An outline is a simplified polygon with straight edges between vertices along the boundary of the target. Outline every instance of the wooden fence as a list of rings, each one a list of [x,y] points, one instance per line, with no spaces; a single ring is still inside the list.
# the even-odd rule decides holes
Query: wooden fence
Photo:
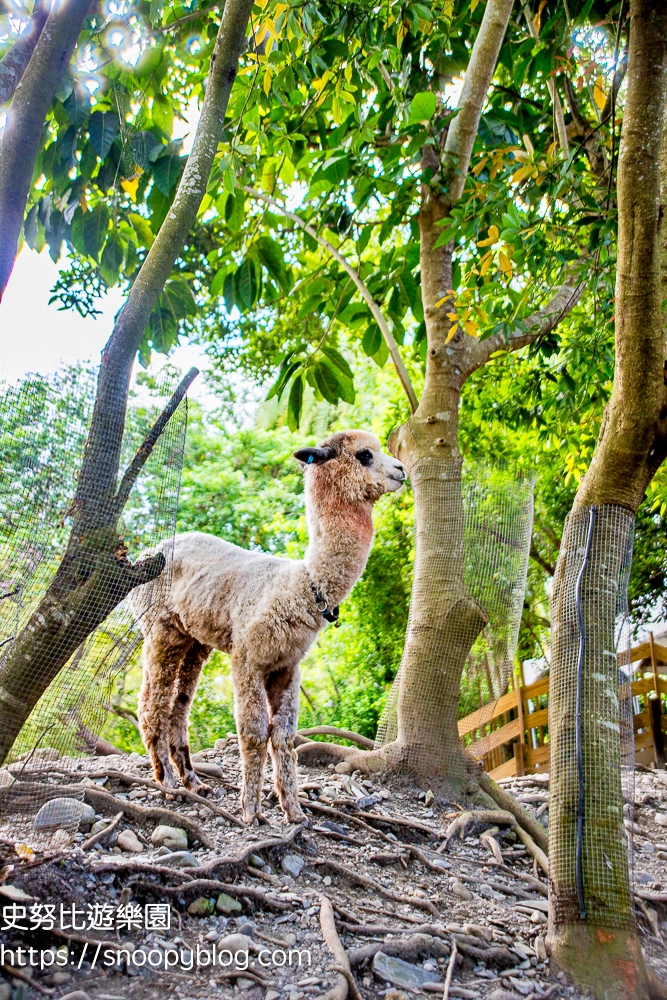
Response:
[[[549,679],[545,677],[529,685],[520,686],[514,676],[514,689],[457,722],[459,735],[471,754],[484,762],[484,767],[495,780],[549,769],[548,711]],[[665,767],[665,749],[667,739],[667,646],[655,642],[651,633],[648,641],[631,649],[633,712],[636,762],[648,766]]]

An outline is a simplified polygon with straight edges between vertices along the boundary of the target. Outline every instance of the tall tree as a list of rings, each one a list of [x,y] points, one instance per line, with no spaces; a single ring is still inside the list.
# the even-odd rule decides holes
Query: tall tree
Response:
[[[165,566],[163,556],[152,556],[133,565],[128,562],[119,532],[119,518],[146,453],[140,455],[118,482],[122,442],[131,372],[150,318],[191,229],[204,195],[222,133],[226,110],[253,0],[229,0],[224,9],[211,58],[205,98],[192,149],[172,204],[133,283],[102,356],[94,409],[73,505],[72,529],[64,558],[33,615],[14,640],[0,667],[0,760],[4,760],[33,707],[86,636],[90,634],[131,589],[157,576]]]
[[[614,632],[619,613],[618,592],[626,588],[634,518],[654,475],[667,454],[667,391],[665,387],[665,290],[667,279],[665,247],[665,200],[667,196],[667,10],[657,0],[631,0],[627,93],[618,166],[618,257],[615,305],[615,368],[613,389],[590,466],[577,492],[561,543],[552,596],[552,654],[549,715],[553,809],[550,818],[550,942],[554,959],[597,997],[667,997],[667,989],[647,974],[635,928],[624,827],[618,699],[619,691]]]

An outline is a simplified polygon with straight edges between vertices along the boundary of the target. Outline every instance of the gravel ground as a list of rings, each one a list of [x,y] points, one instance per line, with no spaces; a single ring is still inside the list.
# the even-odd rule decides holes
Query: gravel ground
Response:
[[[470,826],[438,854],[448,824],[461,812],[458,804],[434,802],[432,794],[392,779],[385,783],[320,767],[299,767],[304,805],[310,812],[311,829],[288,827],[267,782],[265,791],[268,826],[247,828],[238,822],[239,757],[233,737],[196,756],[214,793],[208,800],[171,799],[152,787],[147,759],[138,755],[31,762],[56,787],[83,783],[98,821],[114,816],[120,809],[169,809],[175,816],[141,812],[123,816],[103,846],[80,847],[90,835],[90,819],[79,833],[44,831],[34,855],[21,859],[14,847],[18,828],[16,817],[0,817],[1,904],[78,906],[80,929],[56,934],[47,928],[0,931],[0,944],[61,950],[56,967],[30,972],[33,985],[7,975],[0,985],[0,1000],[72,996],[72,1000],[157,997],[208,998],[247,996],[248,1000],[313,1000],[342,985],[339,956],[332,954],[326,914],[330,900],[337,930],[363,999],[407,1000],[413,995],[439,996],[455,942],[458,955],[449,995],[467,1000],[537,1000],[541,997],[578,999],[581,995],[550,970],[544,944],[546,925],[546,881],[509,827],[500,827],[494,837],[504,859],[501,867],[481,826]],[[642,943],[657,977],[667,982],[664,940],[667,930],[667,772],[637,772],[634,826],[634,865]],[[533,775],[503,783],[543,824],[548,825],[548,775]],[[169,929],[142,929],[146,904],[169,903]],[[172,828],[165,844],[152,843],[158,826]],[[238,959],[239,965],[203,966],[216,947],[216,962]],[[200,968],[186,968],[199,945]],[[130,925],[115,926],[120,913]]]

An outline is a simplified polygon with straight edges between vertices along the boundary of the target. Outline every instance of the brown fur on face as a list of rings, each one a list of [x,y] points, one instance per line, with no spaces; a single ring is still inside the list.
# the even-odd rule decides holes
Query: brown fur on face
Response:
[[[364,569],[372,541],[372,507],[382,494],[399,489],[404,479],[403,465],[381,451],[378,439],[362,430],[333,434],[314,449],[303,449],[298,455],[316,452],[311,466],[304,462],[306,509],[310,540],[303,560],[295,561],[244,549],[202,532],[175,536],[171,588],[158,616],[145,634],[143,680],[138,719],[156,779],[171,788],[178,784],[172,763],[185,787],[203,792],[210,791],[197,778],[190,759],[187,721],[201,670],[213,647],[231,654],[235,700],[235,713],[243,766],[242,805],[245,822],[262,821],[260,801],[265,759],[270,749],[278,798],[289,822],[304,820],[298,800],[294,738],[297,725],[300,681],[299,663],[326,622],[315,600],[315,591],[331,610],[347,596]],[[156,601],[156,584],[149,583],[133,592],[131,600],[140,623],[144,612]]]

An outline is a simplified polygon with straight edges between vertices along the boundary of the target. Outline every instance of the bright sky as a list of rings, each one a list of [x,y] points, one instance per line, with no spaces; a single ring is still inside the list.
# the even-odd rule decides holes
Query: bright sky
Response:
[[[58,278],[58,268],[45,249],[40,255],[24,246],[17,260],[0,308],[0,379],[15,381],[30,372],[45,374],[55,371],[61,365],[80,361],[98,363],[101,350],[111,334],[115,314],[122,305],[123,297],[118,289],[112,289],[97,303],[101,316],[84,318],[72,310],[59,311],[56,304],[48,305],[52,287]],[[195,346],[184,345],[173,352],[168,361],[184,373],[194,364],[203,371],[208,365],[206,356]],[[213,402],[201,376],[193,385],[189,395],[202,401]],[[154,355],[151,371],[158,371],[167,360],[161,355]]]

